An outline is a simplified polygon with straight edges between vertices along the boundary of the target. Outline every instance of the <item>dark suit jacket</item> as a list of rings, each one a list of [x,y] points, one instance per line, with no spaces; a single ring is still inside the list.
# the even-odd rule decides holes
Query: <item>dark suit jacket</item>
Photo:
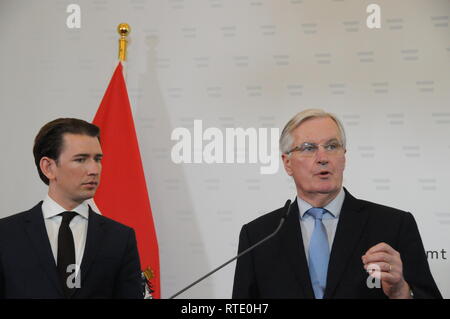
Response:
[[[65,298],[46,230],[40,202],[30,210],[0,220],[0,298]],[[86,243],[81,266],[81,288],[74,291],[71,298],[143,298],[143,290],[139,259],[134,230],[110,219],[95,213],[90,208],[89,215]]]
[[[392,208],[357,199],[345,190],[346,194],[338,223],[329,261],[326,290],[323,298],[387,298],[381,288],[369,289],[366,283],[368,275],[364,268],[361,258],[369,248],[381,242],[387,243],[400,253],[403,265],[403,276],[410,286],[415,298],[442,298],[431,274],[422,242],[415,220],[411,214]],[[233,298],[314,298],[299,221],[299,209],[295,200],[285,223],[277,235],[238,260],[236,266],[233,291]],[[243,226],[240,234],[239,253],[274,231],[278,225],[284,212],[282,208],[265,215]]]

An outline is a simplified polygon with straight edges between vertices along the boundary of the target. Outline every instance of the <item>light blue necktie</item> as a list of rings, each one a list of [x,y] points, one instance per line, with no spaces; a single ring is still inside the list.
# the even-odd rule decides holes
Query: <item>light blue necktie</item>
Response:
[[[322,208],[311,208],[306,213],[314,217],[315,221],[314,230],[310,241],[309,250],[309,269],[311,281],[316,299],[323,299],[324,292],[326,286],[327,272],[329,260],[329,246],[327,234],[325,227],[322,221],[323,215],[328,211]]]

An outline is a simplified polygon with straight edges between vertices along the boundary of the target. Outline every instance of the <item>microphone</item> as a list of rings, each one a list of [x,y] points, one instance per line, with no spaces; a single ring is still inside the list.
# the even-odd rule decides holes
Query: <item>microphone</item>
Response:
[[[285,221],[288,216],[291,209],[291,200],[287,200],[283,208],[285,211],[282,217],[278,226],[275,231],[270,234],[266,237],[261,240],[234,257],[215,269],[211,271],[205,275],[189,285],[167,299],[172,299],[176,297],[182,293],[195,285],[208,277],[227,265],[238,258],[248,253],[258,246],[274,236],[278,233]]]

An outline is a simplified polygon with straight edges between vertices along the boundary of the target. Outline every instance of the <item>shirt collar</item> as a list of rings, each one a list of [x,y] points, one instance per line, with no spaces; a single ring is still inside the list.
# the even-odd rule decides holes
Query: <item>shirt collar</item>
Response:
[[[42,206],[42,208],[44,219],[48,219],[58,215],[63,212],[68,210],[65,209],[61,206],[48,195],[47,195],[44,200]],[[89,206],[85,201],[70,211],[73,211],[77,213],[81,216],[86,219],[88,219],[89,215]]]
[[[338,194],[329,204],[324,207],[323,208],[327,210],[334,218],[339,218],[339,217],[341,210],[345,197],[345,193],[343,188],[342,187],[340,191]],[[299,210],[300,216],[303,219],[305,214],[310,208],[314,207],[313,206],[304,200],[297,196],[297,202]]]

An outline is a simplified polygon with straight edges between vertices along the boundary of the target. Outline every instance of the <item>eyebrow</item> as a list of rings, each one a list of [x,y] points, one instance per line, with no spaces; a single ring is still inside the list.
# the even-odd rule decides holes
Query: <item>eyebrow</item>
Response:
[[[338,138],[332,138],[328,140],[323,144],[328,144],[332,142],[336,142],[341,143]],[[307,143],[310,144],[317,144],[319,143],[304,141],[306,142],[300,143],[303,144]]]
[[[82,157],[87,158],[85,157],[89,157],[92,155],[85,153],[81,153],[79,154],[75,154],[73,157],[73,158],[78,157]],[[97,153],[99,154],[95,154],[94,157],[103,157],[103,154],[101,153]]]

